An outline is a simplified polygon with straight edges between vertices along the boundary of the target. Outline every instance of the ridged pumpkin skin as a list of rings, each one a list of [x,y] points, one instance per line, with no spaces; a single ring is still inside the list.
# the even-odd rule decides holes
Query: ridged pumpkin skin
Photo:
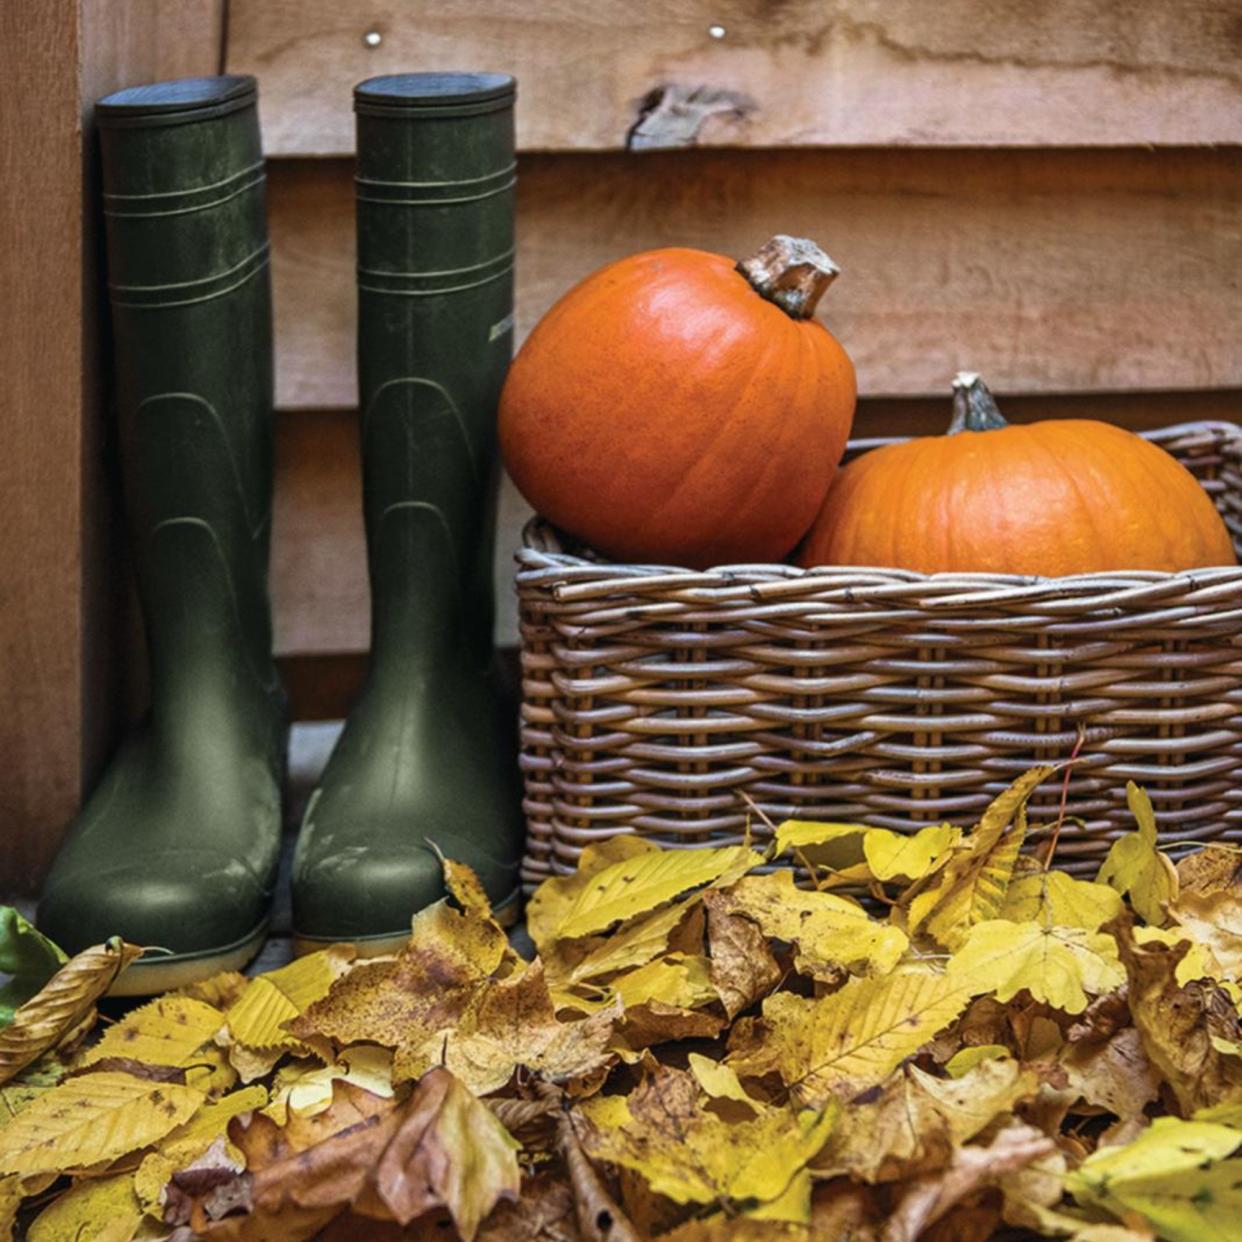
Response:
[[[850,432],[856,393],[854,368],[840,344],[816,321],[796,318],[759,294],[730,258],[691,249],[663,249],[632,255],[595,272],[561,298],[531,333],[510,370],[501,401],[498,432],[506,465],[518,488],[537,511],[599,552],[618,560],[677,564],[698,568],[733,562],[776,561],[790,553],[818,513]]]
[[[803,566],[836,565],[884,566],[920,572],[989,572],[1054,576],[1136,569],[1168,572],[1237,563],[1230,535],[1208,496],[1192,475],[1166,451],[1121,428],[1090,420],[1051,420],[1046,422],[918,439],[868,452],[839,471],[822,511],[798,554]]]

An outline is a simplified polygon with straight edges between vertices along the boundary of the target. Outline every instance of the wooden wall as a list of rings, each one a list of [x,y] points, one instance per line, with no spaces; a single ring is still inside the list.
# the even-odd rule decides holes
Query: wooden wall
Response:
[[[512,71],[519,78],[518,340],[563,289],[607,259],[644,247],[682,243],[741,255],[778,230],[814,236],[845,269],[820,312],[856,358],[861,384],[860,435],[935,431],[947,416],[947,381],[959,366],[983,371],[1016,417],[1100,416],[1135,428],[1189,419],[1242,417],[1242,0],[719,0],[368,0],[10,0],[2,7],[4,206],[0,263],[15,292],[0,300],[8,377],[17,394],[7,405],[6,522],[0,620],[0,830],[16,843],[0,866],[0,882],[38,874],[97,757],[113,681],[109,546],[92,266],[88,131],[79,126],[82,104],[113,86],[221,68],[257,74],[269,170],[278,345],[278,483],[273,574],[277,643],[299,716],[335,716],[346,710],[362,666],[368,625],[354,416],[351,85],[367,76],[404,70],[462,68]],[[498,543],[499,639],[514,641],[509,563],[526,509],[510,488],[503,499]]]
[[[351,84],[372,75],[410,69],[481,68],[519,77],[518,341],[567,286],[610,258],[654,245],[687,244],[741,256],[777,230],[814,236],[845,269],[820,312],[850,350],[860,371],[860,434],[932,432],[946,419],[948,379],[960,366],[982,370],[1018,417],[1095,415],[1137,427],[1242,414],[1242,161],[1242,0],[1054,0],[1034,6],[1022,0],[616,0],[448,1],[230,0],[226,66],[258,75],[270,180],[277,324],[280,470],[273,579],[277,640],[299,710],[335,714],[358,675],[368,622],[353,408],[355,404]],[[503,496],[496,568],[499,641],[515,642],[510,559],[528,510],[510,487]]]

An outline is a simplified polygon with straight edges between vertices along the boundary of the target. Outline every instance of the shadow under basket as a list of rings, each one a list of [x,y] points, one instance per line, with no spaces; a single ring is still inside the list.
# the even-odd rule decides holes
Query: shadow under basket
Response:
[[[1074,873],[1093,874],[1116,836],[1133,827],[1124,799],[1127,780],[1144,785],[1153,800],[1164,846],[1242,839],[1242,567],[1224,567],[1180,573],[1126,572],[1047,579],[991,574],[924,575],[889,569],[736,565],[703,572],[611,563],[567,546],[555,530],[537,518],[528,525],[518,563],[523,689],[521,758],[528,834],[522,877],[528,890],[549,875],[572,870],[581,848],[619,833],[636,833],[668,846],[722,845],[771,836],[762,818],[854,821],[902,830],[947,820],[967,827],[1010,781],[1037,763],[1065,760],[1083,737],[1071,780],[1056,862]],[[1242,550],[1242,427],[1195,422],[1147,434],[1186,465],[1209,492]],[[1032,825],[1056,821],[1063,782],[1052,778],[1031,801]],[[846,459],[890,441],[852,441]]]

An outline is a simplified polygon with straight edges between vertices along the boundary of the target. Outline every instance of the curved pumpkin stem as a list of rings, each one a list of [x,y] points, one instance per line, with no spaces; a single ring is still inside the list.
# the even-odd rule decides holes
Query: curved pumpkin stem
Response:
[[[736,268],[760,295],[777,305],[794,319],[806,319],[812,315],[823,294],[841,270],[818,245],[811,240],[776,234],[753,257],[737,262]]]
[[[962,371],[953,378],[953,416],[947,434],[951,435],[964,431],[983,431],[1003,428],[1008,426],[1007,420],[1002,416],[990,391],[977,373]]]

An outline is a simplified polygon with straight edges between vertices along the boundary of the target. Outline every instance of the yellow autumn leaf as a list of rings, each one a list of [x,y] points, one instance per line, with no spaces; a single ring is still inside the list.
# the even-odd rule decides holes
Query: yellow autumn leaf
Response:
[[[22,1178],[16,1176],[0,1177],[0,1242],[10,1242],[16,1217],[26,1193]]]
[[[1242,1217],[1242,1159],[1233,1155],[1242,1144],[1242,1132],[1212,1123],[1160,1117],[1134,1141],[1121,1147],[1101,1147],[1067,1178],[1067,1188],[1079,1202],[1099,1206],[1122,1218],[1138,1213],[1168,1242],[1238,1242]]]
[[[185,997],[167,996],[158,998],[131,1012],[106,1030],[102,1038],[79,1058],[78,1065],[88,1066],[106,1058],[122,1057],[148,1064],[184,1067],[204,1045],[209,1043],[224,1023],[224,1014],[213,1006]]]
[[[88,1016],[97,1000],[106,993],[121,972],[144,952],[141,948],[114,938],[103,944],[89,948],[70,959],[38,992],[15,1011],[12,1022],[0,1031],[0,1084],[5,1083],[42,1054],[59,1043]]]
[[[784,1197],[801,1168],[824,1145],[840,1110],[833,1103],[821,1110],[767,1107],[750,1120],[729,1123],[701,1103],[698,1083],[690,1073],[659,1066],[626,1098],[624,1112],[603,1096],[582,1101],[580,1111],[593,1125],[585,1143],[591,1156],[636,1171],[654,1191],[679,1204],[735,1203],[769,1204]]]
[[[558,938],[574,938],[602,931],[614,924],[654,909],[690,890],[716,882],[739,878],[762,861],[762,856],[744,845],[711,849],[661,850],[646,852],[613,864],[594,874],[565,911],[555,933]]]
[[[354,953],[350,946],[340,945],[306,955],[275,971],[256,977],[224,1016],[231,1040],[256,1050],[299,1049],[304,1046],[285,1028],[285,1024],[297,1017],[313,1003],[325,996],[353,959]]]
[[[947,964],[947,973],[981,993],[991,990],[1002,1004],[1024,989],[1034,998],[1071,1014],[1083,1012],[1090,997],[1115,990],[1126,980],[1114,939],[1109,935],[1079,927],[1046,926],[1036,922],[1014,923],[1001,918],[976,924]]]
[[[291,1114],[305,1117],[314,1116],[328,1109],[333,1099],[335,1082],[339,1080],[352,1083],[376,1096],[389,1097],[393,1095],[392,1076],[393,1055],[391,1049],[361,1044],[344,1049],[336,1062],[325,1066],[314,1062],[306,1062],[284,1067],[278,1071],[273,1084],[271,1099],[261,1111],[283,1126]]]
[[[604,841],[587,846],[579,856],[576,869],[572,874],[553,876],[543,881],[526,904],[525,911],[527,930],[539,953],[546,957],[556,942],[559,928],[578,899],[595,876],[615,864],[633,861],[643,856],[662,852],[655,843],[633,834],[621,834]]]
[[[1007,1046],[995,1044],[965,1046],[952,1056],[944,1065],[945,1072],[952,1078],[960,1078],[976,1066],[986,1061],[1010,1058],[1012,1054]]]
[[[1123,896],[1128,896],[1135,910],[1150,926],[1162,926],[1166,920],[1166,905],[1177,899],[1179,887],[1176,869],[1168,858],[1157,849],[1158,835],[1154,812],[1148,794],[1131,781],[1127,785],[1127,804],[1137,823],[1137,830],[1114,841],[1097,877],[1098,882],[1108,884]]]
[[[1180,894],[1168,910],[1177,929],[1188,936],[1195,945],[1200,946],[1215,965],[1214,977],[1242,983],[1242,894],[1228,889],[1204,894],[1188,891]]]
[[[1055,770],[1050,766],[1039,766],[1027,772],[993,800],[973,832],[964,840],[964,849],[956,853],[926,886],[918,881],[906,899],[906,921],[909,932],[925,931],[951,950],[961,943],[971,926],[996,917],[1003,904],[1026,832],[1026,805],[1033,791]]]
[[[874,920],[855,902],[830,893],[797,889],[792,873],[787,870],[764,875],[744,877],[723,895],[722,902],[729,911],[751,918],[767,937],[792,943],[796,948],[794,963],[798,970],[813,977],[831,979],[843,968],[859,974],[885,974],[893,968],[908,948],[908,939],[899,928]]]
[[[997,917],[1017,923],[1036,922],[1044,926],[1078,927],[1093,931],[1121,914],[1124,907],[1120,895],[1109,885],[1077,879],[1059,870],[1040,871],[1016,877],[1011,882]]]
[[[748,1105],[756,1112],[761,1105],[745,1091],[734,1069],[726,1063],[715,1061],[697,1052],[691,1052],[688,1056],[688,1065],[701,1089],[709,1096],[715,1099],[725,1099]]]
[[[446,887],[451,896],[465,911],[479,918],[492,918],[491,903],[477,875],[469,866],[449,858],[442,857],[441,861]]]
[[[971,997],[971,988],[959,978],[931,972],[897,972],[883,977],[853,978],[838,991],[817,999],[808,999],[783,991],[768,997],[763,1004],[762,1032],[730,1053],[728,1062],[742,1078],[778,1071],[796,1099],[807,1104],[821,1104],[843,1083],[856,1090],[879,1082],[960,1014]]]
[[[687,903],[679,903],[640,916],[600,939],[584,956],[571,966],[554,970],[554,964],[560,965],[555,954],[544,961],[551,982],[558,988],[571,988],[576,985],[646,965],[667,949],[670,935],[687,915]]]
[[[931,825],[908,834],[856,824],[841,824],[791,820],[778,825],[774,838],[773,857],[792,851],[813,865],[839,873],[845,879],[856,881],[872,879],[885,883],[899,878],[909,881],[919,880],[937,869],[949,858],[961,835],[960,830],[948,824]]]
[[[161,1194],[174,1173],[186,1167],[205,1153],[216,1140],[224,1138],[230,1121],[235,1117],[263,1108],[268,1098],[267,1088],[252,1084],[199,1108],[189,1121],[178,1127],[160,1141],[157,1150],[146,1155],[134,1175],[134,1190],[145,1213],[162,1220]],[[242,1156],[233,1148],[230,1153],[240,1160]]]
[[[1177,983],[1182,986],[1196,979],[1222,979],[1223,969],[1205,946],[1194,940],[1178,925],[1167,928],[1144,926],[1135,926],[1132,932],[1135,942],[1140,945],[1161,944],[1171,948],[1182,945],[1187,948],[1177,964],[1174,977]]]
[[[30,1174],[80,1168],[127,1154],[158,1141],[190,1117],[204,1101],[203,1093],[188,1086],[139,1078],[123,1073],[102,1071],[69,1078],[37,1099],[0,1131],[0,1172]]]
[[[122,1174],[114,1177],[85,1179],[77,1183],[43,1210],[30,1226],[27,1242],[127,1242],[134,1237],[142,1221],[143,1212],[134,1189],[133,1174]]]

